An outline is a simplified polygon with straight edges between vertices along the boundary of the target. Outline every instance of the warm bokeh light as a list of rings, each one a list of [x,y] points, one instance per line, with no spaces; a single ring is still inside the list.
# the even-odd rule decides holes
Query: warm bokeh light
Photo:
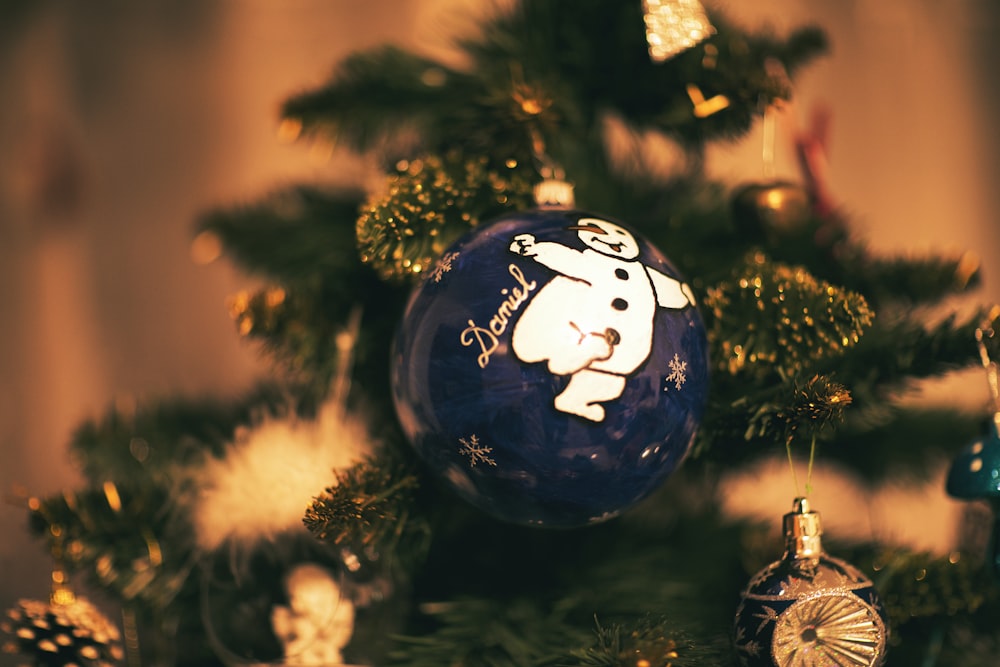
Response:
[[[190,255],[193,261],[199,265],[206,265],[212,263],[221,256],[223,250],[221,241],[217,235],[210,231],[203,231],[196,236],[192,242],[190,250]]]
[[[297,119],[286,118],[281,121],[278,128],[277,135],[279,141],[286,143],[291,143],[295,141],[300,137],[302,129],[302,122]]]

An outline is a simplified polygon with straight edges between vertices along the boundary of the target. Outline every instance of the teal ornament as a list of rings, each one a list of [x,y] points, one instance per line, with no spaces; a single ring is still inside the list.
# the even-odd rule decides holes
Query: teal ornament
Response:
[[[1000,577],[1000,527],[997,522],[1000,515],[1000,435],[998,423],[1000,419],[1000,413],[997,413],[991,423],[987,434],[975,440],[960,451],[953,461],[947,477],[946,486],[947,493],[953,497],[966,500],[977,499],[987,500],[993,508],[994,522],[991,539],[991,557],[995,574]]]
[[[987,319],[975,330],[975,340],[987,378],[995,408],[993,419],[987,434],[968,445],[954,459],[946,481],[947,494],[960,499],[982,499],[990,502],[994,515],[994,523],[990,540],[994,575],[1000,576],[1000,478],[1000,367],[992,360],[986,341],[995,335],[993,324],[1000,311],[995,307]]]

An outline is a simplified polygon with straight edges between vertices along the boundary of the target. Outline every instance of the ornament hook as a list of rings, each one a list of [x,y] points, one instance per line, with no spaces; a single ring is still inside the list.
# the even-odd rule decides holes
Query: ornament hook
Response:
[[[332,403],[336,410],[342,413],[346,412],[347,397],[350,390],[352,373],[357,344],[360,336],[361,323],[364,307],[359,303],[353,306],[350,312],[346,326],[336,335],[335,342],[337,353],[337,367],[333,382],[332,397]]]
[[[541,170],[543,180],[535,185],[533,193],[536,205],[541,208],[573,208],[575,201],[573,185],[566,180],[563,170],[555,165],[546,165]]]
[[[997,362],[991,359],[986,343],[986,339],[993,338],[996,334],[993,323],[1000,311],[1000,307],[995,307],[990,312],[987,318],[975,331],[975,338],[981,361],[986,373],[994,409],[994,421],[1000,430],[1000,367]]]

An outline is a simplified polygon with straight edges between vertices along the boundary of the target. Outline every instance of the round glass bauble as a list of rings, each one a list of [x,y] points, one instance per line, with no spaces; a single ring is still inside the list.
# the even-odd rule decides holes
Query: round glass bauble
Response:
[[[556,527],[578,526],[611,518],[650,494],[680,464],[691,447],[705,405],[709,376],[705,331],[691,289],[671,263],[642,236],[610,218],[564,209],[536,209],[509,215],[476,229],[450,247],[411,295],[394,345],[392,380],[397,413],[405,433],[430,469],[464,498],[496,518],[515,523]]]

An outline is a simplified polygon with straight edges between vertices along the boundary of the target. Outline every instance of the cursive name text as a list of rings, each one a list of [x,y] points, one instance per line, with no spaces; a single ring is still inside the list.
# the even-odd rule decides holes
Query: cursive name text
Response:
[[[477,325],[472,319],[468,320],[468,327],[461,332],[460,341],[463,346],[477,345],[480,351],[476,359],[481,369],[488,365],[491,356],[496,350],[499,344],[499,337],[506,331],[512,316],[528,299],[531,292],[537,288],[537,281],[528,281],[519,267],[511,263],[507,269],[516,282],[514,286],[500,290],[503,299],[485,327]]]

